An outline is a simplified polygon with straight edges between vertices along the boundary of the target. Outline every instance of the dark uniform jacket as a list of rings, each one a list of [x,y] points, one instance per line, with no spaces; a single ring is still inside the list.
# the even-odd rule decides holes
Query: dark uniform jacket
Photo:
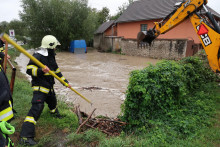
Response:
[[[10,89],[8,80],[1,66],[1,63],[0,65],[0,121],[10,121],[13,117],[12,102],[13,102]],[[1,48],[0,53],[0,60],[1,62],[4,58],[3,48],[3,42],[1,42],[1,40],[0,41],[2,44],[0,44],[1,45],[0,50]]]
[[[4,43],[0,38],[0,62],[1,64],[4,58],[4,51],[3,46],[4,48]]]
[[[46,93],[48,93],[48,90],[53,89],[53,85],[55,84],[54,77],[52,76],[48,73],[44,73],[40,67],[36,65],[31,59],[27,66],[27,70],[26,73],[32,76],[32,86],[34,90],[37,90]],[[68,83],[68,82],[63,76],[57,64],[55,59],[55,55],[54,50],[50,49],[48,49],[48,56],[44,56],[38,53],[34,53],[33,56],[37,59],[43,64],[45,65],[59,77],[64,80],[64,81]]]

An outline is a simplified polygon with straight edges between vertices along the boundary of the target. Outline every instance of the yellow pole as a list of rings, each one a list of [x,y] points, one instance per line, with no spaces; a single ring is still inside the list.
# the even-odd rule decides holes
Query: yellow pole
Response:
[[[10,37],[6,34],[4,33],[0,35],[0,37],[3,37],[7,42],[11,44],[19,51],[25,55],[29,58],[36,64],[40,67],[43,68],[47,67],[44,65],[38,60],[30,54],[23,48],[15,42],[9,38]],[[67,87],[69,86],[65,81],[58,77],[55,73],[50,70],[49,69],[49,73],[59,81]],[[71,87],[70,89],[73,91],[89,103],[92,104],[91,101],[86,98],[74,89]]]

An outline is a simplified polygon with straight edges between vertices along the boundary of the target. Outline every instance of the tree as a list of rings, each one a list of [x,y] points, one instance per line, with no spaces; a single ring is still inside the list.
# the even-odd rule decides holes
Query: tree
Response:
[[[100,23],[98,22],[99,16],[96,9],[89,9],[88,14],[87,20],[86,18],[83,23],[84,33],[83,35],[85,40],[87,40],[87,44],[88,46],[92,46],[93,42],[94,33],[97,28],[99,27]]]
[[[109,11],[110,11],[107,7],[103,7],[101,11],[98,12],[98,23],[101,24],[109,20]]]
[[[8,27],[9,23],[5,21],[1,21],[3,22],[0,22],[0,32],[8,32]]]
[[[128,0],[128,3],[123,3],[122,6],[119,6],[117,11],[118,11],[116,15],[110,17],[110,20],[117,20],[128,7],[130,5],[135,1],[133,0]]]
[[[88,18],[90,10],[87,6],[88,0],[22,0],[23,12],[20,13],[20,16],[23,21],[28,27],[27,27],[29,35],[32,41],[31,44],[35,47],[39,47],[43,36],[50,34],[56,36],[61,43],[61,49],[67,50],[71,40],[82,39],[87,38],[87,42],[89,39],[86,35],[88,31],[86,27],[93,28],[89,26],[94,24]]]

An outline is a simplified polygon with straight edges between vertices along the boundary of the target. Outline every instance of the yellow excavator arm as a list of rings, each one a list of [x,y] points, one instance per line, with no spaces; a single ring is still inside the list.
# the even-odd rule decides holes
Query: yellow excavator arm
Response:
[[[207,9],[205,6],[206,5],[208,1],[206,0],[187,0],[187,1],[180,3],[176,6],[177,8],[161,21],[159,22],[155,22],[155,25],[153,29],[149,29],[146,34],[142,39],[142,41],[147,42],[150,44],[155,39],[161,34],[163,34],[167,32],[175,27],[183,21],[188,18],[190,19],[193,26],[199,37],[204,49],[205,49],[209,63],[210,66],[214,72],[220,72],[220,28],[218,24],[215,20],[213,16]],[[199,16],[201,15],[197,12],[203,8],[206,12],[206,17],[208,17],[208,21],[205,17]]]
[[[210,66],[214,72],[219,73],[220,71],[220,30],[218,30],[219,28],[215,30],[216,29],[211,27],[213,26],[209,26],[204,20],[199,17],[199,15],[193,14],[190,18],[192,25],[193,23],[194,28],[198,35],[203,47],[204,48],[207,55],[207,56],[209,63]]]

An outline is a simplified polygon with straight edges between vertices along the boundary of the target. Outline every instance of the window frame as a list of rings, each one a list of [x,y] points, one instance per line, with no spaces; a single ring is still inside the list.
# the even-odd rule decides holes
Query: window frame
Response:
[[[148,25],[149,24],[140,24],[140,30],[141,32],[146,31],[147,31]],[[142,31],[142,29],[143,29],[143,30]],[[146,30],[145,31],[145,29],[146,29]]]

